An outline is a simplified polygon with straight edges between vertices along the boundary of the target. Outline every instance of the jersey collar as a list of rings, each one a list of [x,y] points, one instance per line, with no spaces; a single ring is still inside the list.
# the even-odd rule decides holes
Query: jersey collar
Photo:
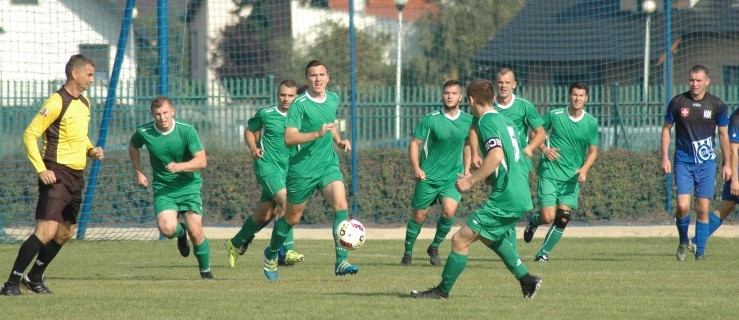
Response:
[[[320,104],[325,102],[327,98],[327,95],[325,91],[324,92],[324,98],[320,100],[313,97],[307,92],[305,93],[306,97],[312,101]]]
[[[501,109],[505,109],[503,110],[510,108],[514,103],[516,99],[515,93],[511,95],[512,98],[509,104],[505,105],[502,105],[498,103],[497,98],[494,100],[495,106]]]
[[[456,116],[452,116],[447,113],[444,108],[443,106],[441,110],[441,111],[444,116],[449,119],[453,121],[457,119],[458,119],[462,112],[461,110],[458,110],[458,112]]]
[[[154,127],[156,131],[163,135],[167,135],[171,133],[174,130],[177,123],[174,119],[174,118],[172,119],[173,123],[172,127],[168,131],[164,132],[159,129],[156,125],[156,123],[154,123]]]

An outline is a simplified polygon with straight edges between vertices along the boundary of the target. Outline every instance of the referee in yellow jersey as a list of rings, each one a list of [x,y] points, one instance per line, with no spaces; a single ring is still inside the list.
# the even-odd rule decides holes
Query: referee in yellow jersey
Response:
[[[23,141],[27,155],[38,175],[39,196],[35,217],[36,221],[34,233],[21,245],[10,275],[0,294],[8,296],[20,295],[21,287],[33,293],[42,294],[52,293],[44,281],[44,271],[60,250],[63,244],[73,236],[73,228],[81,205],[84,182],[83,171],[86,165],[87,158],[103,159],[104,153],[102,148],[93,146],[88,137],[88,127],[90,119],[90,101],[81,94],[94,80],[95,67],[92,60],[82,55],[73,55],[65,66],[66,83],[46,101],[24,132]],[[43,153],[39,152],[37,141],[43,136]],[[23,273],[35,257],[36,261],[28,274]]]

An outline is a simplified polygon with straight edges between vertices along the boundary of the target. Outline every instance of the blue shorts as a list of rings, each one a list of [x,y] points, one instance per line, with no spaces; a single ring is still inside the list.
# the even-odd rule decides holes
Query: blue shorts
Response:
[[[736,203],[739,203],[739,196],[735,196],[731,194],[730,185],[731,187],[731,180],[725,182],[723,187],[722,194],[722,201],[732,201]]]
[[[716,180],[716,163],[692,164],[676,162],[674,170],[675,182],[677,190],[677,195],[681,195],[690,194],[693,188],[695,197],[702,198],[712,199],[714,195],[715,184]]]

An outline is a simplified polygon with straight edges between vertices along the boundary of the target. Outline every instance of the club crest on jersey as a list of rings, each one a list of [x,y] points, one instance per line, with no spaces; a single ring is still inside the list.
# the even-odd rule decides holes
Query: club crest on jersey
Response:
[[[703,115],[704,118],[706,119],[710,119],[712,114],[712,111],[710,110],[704,110]]]
[[[46,117],[47,116],[49,111],[47,110],[49,109],[45,108],[39,111],[39,115],[44,116],[42,117]]]
[[[687,108],[682,108],[681,107],[680,112],[681,117],[685,118],[688,117],[689,113],[689,109]]]

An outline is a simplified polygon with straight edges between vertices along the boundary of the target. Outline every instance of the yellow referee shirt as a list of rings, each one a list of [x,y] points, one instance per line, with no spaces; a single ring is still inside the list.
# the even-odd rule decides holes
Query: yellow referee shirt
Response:
[[[37,173],[47,170],[43,161],[52,161],[66,166],[74,170],[83,170],[86,165],[87,152],[94,147],[88,137],[88,127],[90,119],[90,102],[85,96],[73,97],[63,87],[48,99],[26,129],[23,136],[24,146],[28,157]],[[40,136],[43,136],[44,153],[42,159],[37,143]]]

